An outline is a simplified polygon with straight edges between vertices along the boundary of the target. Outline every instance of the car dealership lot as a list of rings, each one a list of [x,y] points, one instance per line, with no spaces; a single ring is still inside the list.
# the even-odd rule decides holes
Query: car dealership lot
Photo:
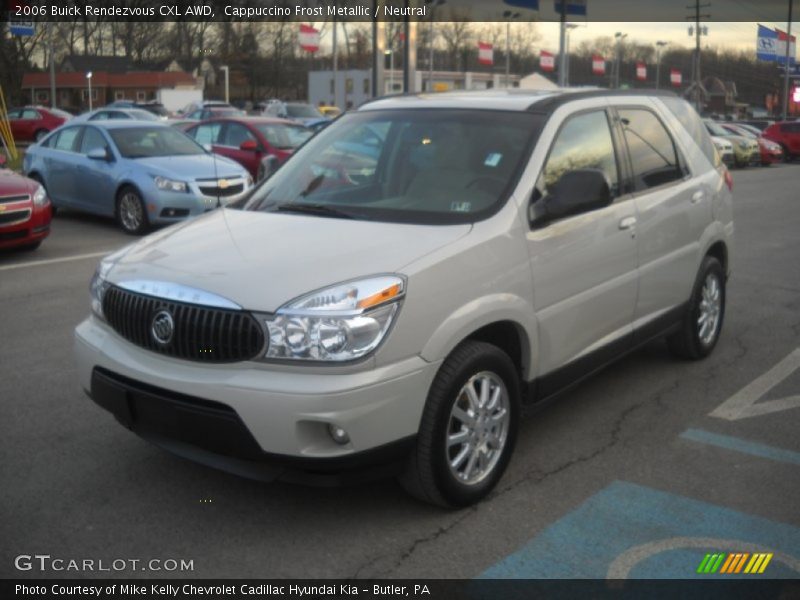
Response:
[[[0,576],[74,576],[80,573],[15,571],[14,558],[21,554],[45,554],[66,559],[193,559],[195,577],[347,577],[606,576],[690,577],[707,552],[775,552],[767,574],[788,575],[800,559],[800,518],[796,500],[800,491],[800,406],[800,373],[792,354],[800,345],[800,205],[797,198],[800,164],[783,165],[734,172],[736,235],[733,279],[729,282],[726,322],[717,350],[705,362],[687,363],[673,360],[662,343],[655,343],[612,366],[524,421],[512,465],[488,501],[453,513],[414,502],[392,481],[347,488],[323,489],[251,482],[172,457],[127,432],[80,391],[72,364],[72,329],[88,312],[88,282],[100,255],[131,241],[111,221],[63,211],[55,220],[52,233],[37,252],[0,253],[0,296],[4,318],[0,322],[1,466]],[[747,404],[772,402],[762,415],[748,416]],[[171,573],[126,571],[119,575],[163,576]]]

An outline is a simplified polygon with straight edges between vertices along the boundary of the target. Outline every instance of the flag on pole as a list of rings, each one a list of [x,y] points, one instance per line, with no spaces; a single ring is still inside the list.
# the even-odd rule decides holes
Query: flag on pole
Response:
[[[593,74],[598,75],[605,75],[605,60],[603,56],[597,55],[593,55],[592,60],[592,70]]]
[[[639,61],[636,66],[636,76],[637,80],[641,81],[645,81],[647,78],[647,74],[646,63]]]
[[[542,71],[546,71],[550,72],[555,70],[555,59],[554,54],[543,50],[540,53],[540,67]]]
[[[776,33],[778,34],[776,50],[776,59],[778,64],[785,64],[786,60],[786,47],[788,36],[786,32],[776,29]],[[796,38],[793,34],[791,37],[789,49],[789,64],[794,66],[796,58]]]
[[[300,24],[299,41],[300,48],[305,51],[313,53],[318,51],[319,49],[320,34],[318,30],[311,26],[303,24]]]
[[[489,43],[482,42],[478,41],[478,60],[480,64],[485,65],[493,65],[493,45]]]
[[[681,86],[682,82],[682,74],[680,70],[672,67],[670,74],[670,80],[672,85],[677,87]]]

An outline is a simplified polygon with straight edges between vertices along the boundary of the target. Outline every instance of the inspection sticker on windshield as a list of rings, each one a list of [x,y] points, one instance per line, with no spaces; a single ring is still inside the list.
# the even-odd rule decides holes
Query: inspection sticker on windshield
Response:
[[[487,155],[483,165],[490,167],[497,167],[502,159],[502,154],[494,152]]]
[[[457,202],[459,201],[452,201],[450,209],[453,212],[471,212],[471,202],[467,201]]]

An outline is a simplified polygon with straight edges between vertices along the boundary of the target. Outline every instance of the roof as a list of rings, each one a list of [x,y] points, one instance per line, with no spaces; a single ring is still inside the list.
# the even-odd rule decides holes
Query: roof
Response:
[[[111,73],[103,71],[97,71],[92,74],[92,87],[133,88],[169,88],[181,85],[196,85],[196,79],[186,72],[149,72],[145,71],[122,73]],[[56,87],[63,88],[87,88],[87,80],[84,72],[58,72],[55,77]],[[28,72],[23,75],[22,88],[38,87],[49,89],[50,84],[49,73],[45,72]]]
[[[76,121],[75,124],[89,124],[109,130],[143,127],[171,128],[171,126],[163,121],[150,121],[128,120],[97,120],[87,123]]]
[[[414,108],[454,108],[484,110],[532,111],[548,111],[565,102],[587,98],[611,96],[676,96],[673,92],[666,90],[636,89],[620,90],[573,88],[559,88],[555,90],[496,89],[492,90],[446,92],[442,93],[388,96],[363,103],[358,110]]]
[[[253,125],[262,124],[282,124],[294,126],[303,127],[302,125],[294,121],[273,117],[251,116],[233,116],[231,117],[215,117],[202,121],[197,121],[197,123],[221,122],[230,121],[246,123]]]
[[[117,73],[122,73],[128,70],[130,65],[130,59],[126,57],[110,56],[74,55],[67,55],[61,62],[61,70],[68,71],[64,66],[71,66],[73,71],[82,74],[88,71],[101,71]]]

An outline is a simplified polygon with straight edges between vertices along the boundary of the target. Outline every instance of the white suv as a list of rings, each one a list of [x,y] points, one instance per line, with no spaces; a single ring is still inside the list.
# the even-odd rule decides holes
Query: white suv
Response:
[[[512,455],[522,404],[546,399],[649,340],[664,335],[677,356],[698,360],[712,352],[722,328],[733,231],[731,181],[697,115],[687,103],[668,93],[590,91],[533,93],[490,92],[388,98],[368,103],[315,136],[239,206],[224,208],[156,233],[103,260],[91,284],[92,314],[75,331],[81,382],[92,398],[137,434],[183,456],[248,477],[328,483],[394,473],[416,497],[455,507],[478,501],[496,485]]]

